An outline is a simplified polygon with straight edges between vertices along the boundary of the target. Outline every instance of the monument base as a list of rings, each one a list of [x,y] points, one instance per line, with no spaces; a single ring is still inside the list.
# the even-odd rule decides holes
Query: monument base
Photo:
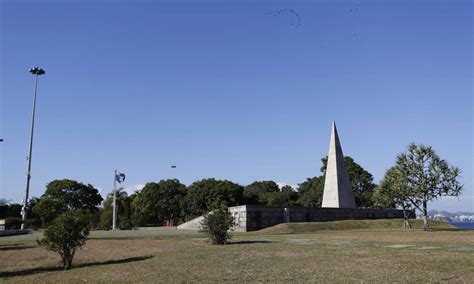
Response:
[[[280,207],[253,205],[242,205],[228,208],[235,220],[236,224],[234,227],[234,231],[240,232],[255,231],[276,225],[281,223],[308,222],[323,222],[328,221],[351,220],[382,219],[402,219],[404,216],[403,210],[393,209],[380,209],[358,208],[322,208],[300,207]],[[409,211],[410,218],[415,218],[416,216],[414,211]]]
[[[24,229],[22,230],[4,230],[0,231],[0,237],[9,236],[20,235],[33,233],[32,232],[30,229]]]

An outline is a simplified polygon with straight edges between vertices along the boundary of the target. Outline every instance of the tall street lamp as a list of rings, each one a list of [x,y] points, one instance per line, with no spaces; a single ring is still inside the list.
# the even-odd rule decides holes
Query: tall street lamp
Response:
[[[38,67],[34,67],[28,71],[34,75],[35,75],[35,84],[33,101],[32,116],[30,133],[29,150],[27,158],[26,156],[27,161],[26,182],[25,197],[23,201],[22,214],[22,220],[21,229],[24,229],[27,216],[27,210],[29,195],[29,189],[31,173],[31,161],[32,155],[33,135],[34,131],[35,113],[36,106],[37,90],[38,76],[46,74],[44,70]]]
[[[172,173],[172,179],[175,179],[175,173],[176,165],[171,165]]]

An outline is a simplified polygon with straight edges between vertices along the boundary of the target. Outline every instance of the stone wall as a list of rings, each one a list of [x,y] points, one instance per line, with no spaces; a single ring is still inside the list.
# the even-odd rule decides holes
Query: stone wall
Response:
[[[233,230],[242,232],[258,230],[276,225],[281,223],[298,222],[318,222],[344,220],[384,219],[388,219],[403,218],[403,210],[391,209],[377,209],[355,208],[351,209],[341,208],[320,208],[298,207],[278,207],[251,205],[241,205],[243,206],[230,207],[229,210],[235,220],[236,224]],[[413,210],[411,214],[412,219],[416,216]]]
[[[0,237],[9,236],[20,235],[24,234],[28,234],[32,233],[32,231],[28,229],[23,229],[25,230],[6,230],[0,231]]]

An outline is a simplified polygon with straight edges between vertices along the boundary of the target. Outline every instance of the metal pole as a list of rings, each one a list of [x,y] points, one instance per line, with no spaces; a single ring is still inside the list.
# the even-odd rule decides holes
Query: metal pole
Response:
[[[115,231],[116,229],[116,180],[117,170],[114,170],[114,183],[113,200],[113,217],[112,230]]]
[[[35,120],[35,110],[36,106],[37,90],[38,74],[35,74],[35,84],[33,102],[32,117],[30,133],[29,150],[27,158],[26,156],[27,161],[26,182],[25,197],[23,201],[22,214],[22,220],[21,229],[25,229],[25,223],[27,216],[27,210],[29,195],[29,190],[31,174],[32,147],[33,145],[34,126]]]
[[[175,165],[171,165],[172,175],[172,179],[173,179],[177,178],[175,176],[175,172],[176,166]]]

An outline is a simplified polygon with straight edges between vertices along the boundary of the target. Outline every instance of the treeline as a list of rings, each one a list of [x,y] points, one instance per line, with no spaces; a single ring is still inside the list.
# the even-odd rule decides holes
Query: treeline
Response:
[[[22,205],[17,203],[10,203],[4,199],[0,199],[0,219],[5,219],[5,228],[13,230],[20,229],[22,222],[21,213]],[[26,227],[31,228],[38,228],[41,226],[41,222],[40,217],[32,212],[32,208],[36,205],[40,198],[35,198],[30,199],[27,210],[30,212],[29,218],[26,223]]]
[[[300,184],[295,189],[290,186],[279,187],[274,181],[257,181],[245,186],[226,180],[217,180],[213,178],[202,179],[187,186],[174,179],[170,179],[147,183],[142,190],[129,195],[123,190],[117,190],[117,224],[119,228],[125,229],[139,226],[176,225],[216,209],[246,204],[252,205],[320,207],[323,195],[327,157],[322,158],[321,175],[308,179]],[[439,157],[430,146],[410,144],[407,151],[398,155],[395,165],[387,171],[379,186],[374,183],[372,175],[350,157],[345,157],[345,165],[351,181],[357,208],[400,208],[406,211],[416,209],[420,210],[424,223],[424,229],[428,229],[427,215],[429,202],[443,196],[460,196],[463,187],[460,181],[461,169],[450,165]],[[50,182],[41,198],[32,200],[29,205],[27,227],[47,226],[50,222],[63,213],[80,210],[88,216],[92,228],[110,229],[112,222],[112,209],[113,193],[110,193],[104,201],[97,189],[91,185],[65,179]],[[7,228],[15,228],[21,225],[20,213],[22,205],[0,203],[0,219],[7,218]],[[407,216],[405,221],[409,228]]]
[[[187,186],[174,179],[162,180],[158,182],[148,182],[143,189],[130,195],[121,189],[116,192],[117,220],[117,226],[122,229],[126,229],[139,226],[176,225],[202,215],[212,210],[220,208],[247,204],[252,205],[283,206],[301,206],[320,207],[324,188],[324,180],[327,158],[322,158],[321,175],[310,178],[298,185],[296,189],[287,185],[280,188],[275,181],[257,181],[245,186],[226,180],[217,180],[213,178],[208,178],[197,181]],[[109,193],[104,200],[92,185],[87,185],[71,180],[54,180],[47,185],[45,194],[40,198],[35,198],[29,207],[28,227],[47,226],[59,212],[65,212],[69,209],[87,209],[91,215],[91,224],[93,228],[107,229],[111,228],[113,211],[112,207],[113,199],[113,192]],[[345,157],[345,162],[352,185],[358,207],[373,207],[378,206],[372,196],[376,186],[373,182],[373,176],[350,157]],[[0,212],[0,218],[11,217],[6,220],[14,220],[14,228],[21,226],[21,204],[9,204],[14,212],[10,213]]]
[[[147,183],[142,190],[129,195],[124,190],[118,190],[116,194],[117,216],[117,226],[122,229],[131,228],[136,226],[177,225],[216,209],[247,204],[252,205],[283,206],[302,206],[321,207],[327,158],[322,158],[321,176],[309,178],[295,189],[287,185],[280,188],[275,181],[257,181],[245,186],[228,180],[219,180],[212,178],[208,178],[197,181],[188,186],[181,183],[176,179],[171,179]],[[345,157],[345,162],[352,184],[358,207],[377,207],[376,202],[373,197],[376,186],[373,182],[373,176],[350,157]],[[113,193],[110,193],[105,199],[103,208],[101,208],[99,228],[110,229],[112,222],[112,211]]]

